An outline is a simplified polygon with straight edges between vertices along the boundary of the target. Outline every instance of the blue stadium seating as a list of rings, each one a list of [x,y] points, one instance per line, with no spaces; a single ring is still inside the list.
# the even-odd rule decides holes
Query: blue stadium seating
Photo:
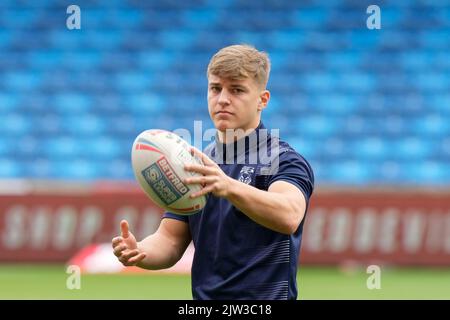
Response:
[[[2,0],[0,4],[0,178],[77,179],[133,179],[130,161],[130,145],[141,131],[152,128],[193,130],[194,121],[203,120],[203,130],[213,127],[207,111],[205,70],[211,55],[223,46],[235,43],[249,43],[268,52],[273,64],[269,83],[272,99],[262,117],[268,128],[280,128],[282,136],[312,163],[318,184],[349,185],[450,185],[450,4],[446,1],[398,1],[382,4],[382,30],[366,29],[366,2],[333,0],[293,1],[196,0],[178,1],[99,0],[92,2],[80,1],[82,30],[69,30],[65,27],[67,2],[58,0],[28,1]]]
[[[0,157],[0,176],[6,178],[18,178],[22,176],[23,176],[23,170],[21,170],[21,165],[20,163],[15,161],[11,158],[8,158]]]

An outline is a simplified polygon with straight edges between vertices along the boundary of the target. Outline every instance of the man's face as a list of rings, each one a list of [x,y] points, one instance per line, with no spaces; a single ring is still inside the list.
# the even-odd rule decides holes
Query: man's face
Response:
[[[247,130],[252,128],[256,128],[260,120],[260,112],[266,106],[269,99],[269,92],[260,88],[253,80],[248,78],[243,80],[234,80],[224,79],[210,74],[208,78],[208,107],[210,116],[217,130],[224,131],[227,129],[240,129]]]

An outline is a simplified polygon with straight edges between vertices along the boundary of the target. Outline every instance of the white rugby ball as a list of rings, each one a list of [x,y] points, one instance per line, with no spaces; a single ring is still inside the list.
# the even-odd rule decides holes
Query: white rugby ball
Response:
[[[202,176],[198,173],[190,172],[184,170],[185,163],[195,163],[202,164],[200,159],[191,155],[189,151],[190,145],[183,139],[177,135],[168,131],[156,129],[151,130],[147,130],[138,135],[133,144],[131,155],[134,174],[142,189],[153,202],[167,211],[184,215],[190,215],[198,212],[205,206],[207,198],[206,195],[192,199],[190,195],[195,192],[201,190],[201,185],[197,184],[188,185],[182,182],[184,178],[195,176]]]

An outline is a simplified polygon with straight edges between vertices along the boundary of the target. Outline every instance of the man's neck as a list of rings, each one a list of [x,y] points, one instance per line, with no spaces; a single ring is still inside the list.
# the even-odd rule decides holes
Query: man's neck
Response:
[[[219,142],[223,144],[231,143],[239,140],[250,134],[258,127],[260,122],[258,121],[256,125],[251,127],[247,129],[238,128],[234,129],[226,129],[226,131],[217,131],[218,135]]]

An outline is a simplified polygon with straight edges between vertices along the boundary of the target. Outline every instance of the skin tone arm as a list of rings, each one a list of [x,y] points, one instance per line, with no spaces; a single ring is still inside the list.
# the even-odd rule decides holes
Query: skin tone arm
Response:
[[[277,181],[270,185],[268,191],[263,191],[234,179],[230,178],[221,170],[219,166],[199,150],[192,148],[192,152],[202,159],[204,166],[200,165],[190,164],[185,166],[185,170],[203,174],[202,177],[185,178],[185,183],[192,184],[203,184],[203,189],[190,196],[194,198],[211,192],[218,197],[223,197],[227,199],[236,207],[254,221],[272,230],[286,234],[291,234],[296,231],[304,216],[306,206],[306,202],[303,193],[294,185],[284,181]]]
[[[297,229],[304,216],[305,208],[305,202],[303,194],[296,186],[284,181],[277,181],[270,185],[268,191],[264,191],[248,185],[236,180],[232,179],[227,199],[236,207],[257,223],[275,231],[286,234],[293,234]]]
[[[187,223],[173,219],[163,219],[157,231],[139,242],[137,242],[135,237],[129,230],[129,226],[126,220],[121,221],[121,235],[112,239],[113,252],[121,263],[126,266],[137,266],[145,269],[154,270],[168,268],[174,265],[182,256],[191,240],[189,228]]]

